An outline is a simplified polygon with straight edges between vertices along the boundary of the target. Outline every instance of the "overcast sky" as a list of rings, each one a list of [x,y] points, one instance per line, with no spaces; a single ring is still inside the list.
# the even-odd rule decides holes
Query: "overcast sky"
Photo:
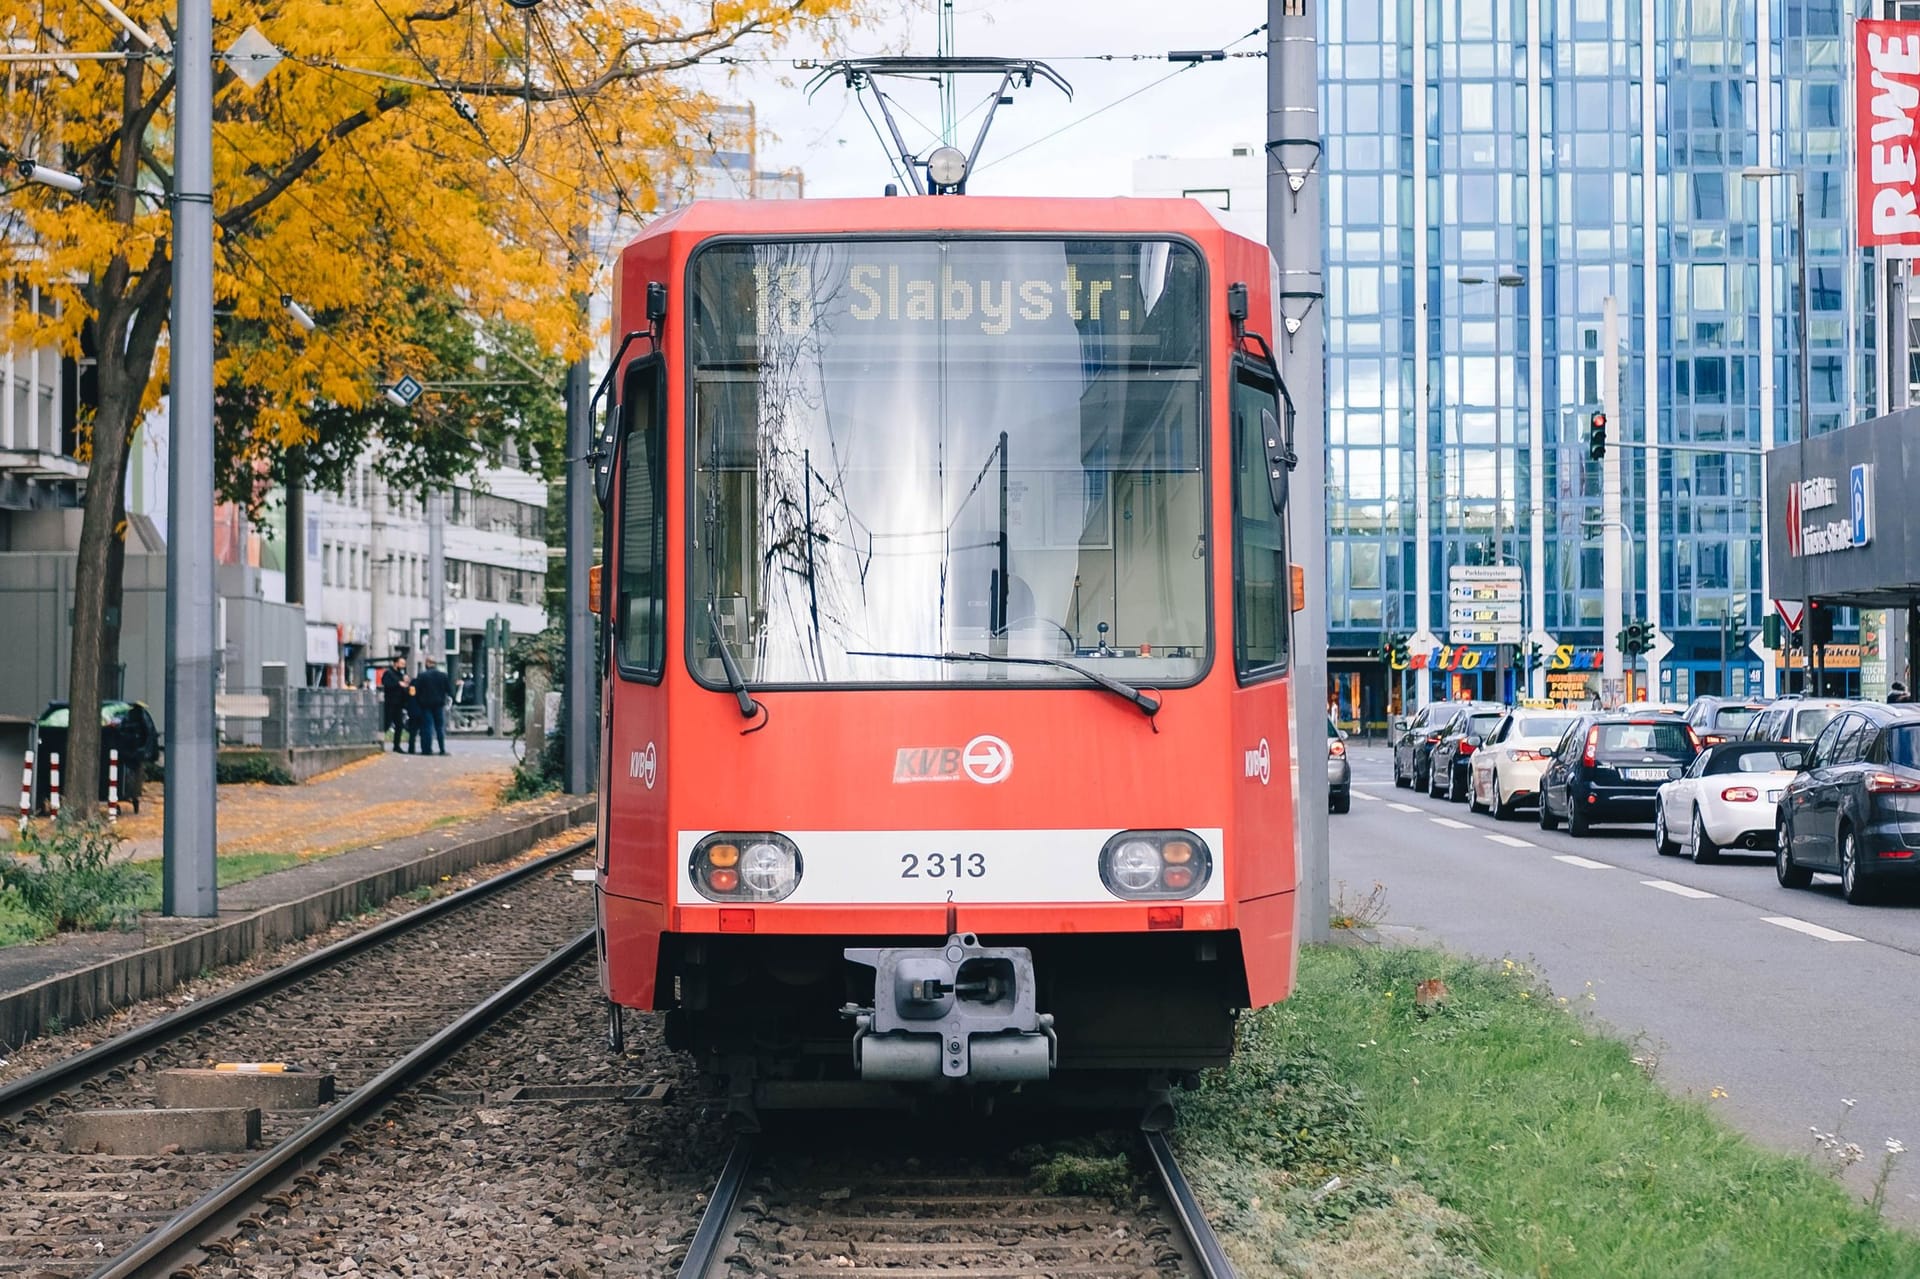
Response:
[[[1265,20],[1265,0],[1215,0],[1173,6],[1163,0],[956,0],[956,53],[1035,58],[1051,62],[1075,90],[1071,101],[1049,84],[1015,92],[1013,105],[1000,107],[969,190],[977,194],[1127,195],[1133,159],[1147,155],[1222,156],[1234,145],[1261,145],[1265,117],[1265,58],[1242,58],[1194,66],[1162,84],[1152,85],[1178,68],[1162,57],[1168,50],[1231,47],[1238,53],[1265,49],[1265,33],[1241,40]],[[710,83],[717,94],[756,106],[762,133],[762,168],[801,167],[809,197],[876,195],[890,178],[886,154],[843,81],[822,86],[810,103],[803,89],[810,71],[764,65],[737,68]],[[890,22],[859,32],[849,55],[936,53],[935,0],[927,0]],[[935,131],[940,123],[936,87],[900,82],[901,105]],[[997,82],[968,76],[956,85],[956,108],[965,117]],[[902,117],[909,147],[923,152],[935,135]],[[1140,53],[1159,55],[1156,61],[1087,61],[1089,56]],[[963,147],[969,145],[984,111],[969,116],[957,131]],[[1140,89],[1139,95],[1089,119],[1098,109]],[[818,50],[793,46],[782,53],[807,57]]]

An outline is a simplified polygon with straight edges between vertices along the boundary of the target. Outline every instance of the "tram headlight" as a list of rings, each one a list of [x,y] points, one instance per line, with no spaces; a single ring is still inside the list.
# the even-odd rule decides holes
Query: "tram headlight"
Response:
[[[927,161],[927,172],[932,183],[943,188],[957,187],[967,177],[967,155],[957,148],[950,146],[941,146],[929,154]]]
[[[1132,900],[1184,899],[1193,896],[1205,886],[1211,875],[1211,854],[1204,842],[1188,831],[1170,830],[1123,831],[1108,840],[1100,855],[1100,871],[1103,883],[1116,896]]]
[[[797,886],[804,866],[797,847],[785,836],[772,832],[724,832],[706,836],[694,847],[689,864],[690,877],[696,890],[709,900],[728,903],[747,902],[777,902],[789,896]]]

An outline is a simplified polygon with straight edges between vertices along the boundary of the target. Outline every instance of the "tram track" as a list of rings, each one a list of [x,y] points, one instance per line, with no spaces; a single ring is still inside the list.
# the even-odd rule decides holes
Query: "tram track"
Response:
[[[961,1275],[1013,1279],[1039,1274],[1087,1279],[1132,1279],[1159,1275],[1230,1279],[1235,1274],[1162,1133],[1142,1133],[1142,1162],[1153,1171],[1137,1196],[1039,1193],[1009,1153],[975,1154],[942,1151],[934,1133],[917,1155],[880,1159],[880,1166],[788,1148],[758,1136],[737,1137],[678,1272],[679,1279],[742,1279],[746,1275],[789,1279],[938,1278]]]
[[[565,868],[588,853],[592,842],[582,840],[114,1038],[0,1089],[0,1275],[167,1274],[170,1262],[286,1176],[295,1175],[323,1149],[592,948],[589,907]],[[151,1108],[161,1072],[217,1061],[276,1061],[334,1075],[339,1100],[317,1110],[263,1113],[260,1149],[208,1154],[112,1155],[64,1149],[64,1125],[77,1111]]]

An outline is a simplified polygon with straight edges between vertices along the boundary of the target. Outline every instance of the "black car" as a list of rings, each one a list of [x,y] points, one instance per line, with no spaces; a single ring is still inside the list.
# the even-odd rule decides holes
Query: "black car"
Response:
[[[1472,753],[1507,714],[1507,708],[1496,703],[1469,703],[1461,708],[1442,728],[1440,740],[1431,748],[1429,795],[1455,802],[1466,803],[1471,789],[1470,760]]]
[[[1598,823],[1650,821],[1654,815],[1656,795],[1674,766],[1690,766],[1699,749],[1691,729],[1677,716],[1598,714],[1576,720],[1561,739],[1541,778],[1540,828],[1554,830],[1563,818],[1571,835],[1580,837]]]
[[[1438,701],[1421,708],[1411,719],[1400,722],[1393,739],[1394,782],[1397,787],[1427,789],[1431,780],[1430,766],[1432,748],[1440,741],[1442,728],[1456,712],[1473,703],[1462,701]]]
[[[1731,699],[1714,696],[1701,696],[1688,707],[1686,718],[1704,747],[1743,739],[1752,723],[1769,706],[1765,699]]]
[[[1858,702],[1829,722],[1817,738],[1804,771],[1787,786],[1776,816],[1776,874],[1783,887],[1804,888],[1816,869],[1840,874],[1844,899],[1856,904],[1874,899],[1891,885],[1920,883],[1920,707]]]

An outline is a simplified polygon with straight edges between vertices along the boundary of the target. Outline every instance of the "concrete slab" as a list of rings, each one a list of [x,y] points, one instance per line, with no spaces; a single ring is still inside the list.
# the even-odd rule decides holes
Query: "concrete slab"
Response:
[[[310,1110],[335,1100],[334,1075],[303,1072],[228,1071],[212,1069],[174,1069],[161,1072],[156,1078],[156,1100],[160,1106],[171,1108],[212,1108],[253,1107],[265,1111]]]
[[[175,1152],[187,1153],[243,1151],[260,1144],[261,1112],[258,1108],[216,1108],[88,1111],[69,1115],[63,1134],[63,1147],[66,1151],[146,1156]]]

